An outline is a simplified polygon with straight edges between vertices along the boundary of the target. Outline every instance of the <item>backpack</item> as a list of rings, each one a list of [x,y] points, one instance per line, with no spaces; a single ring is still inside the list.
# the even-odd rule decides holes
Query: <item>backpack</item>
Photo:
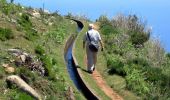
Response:
[[[93,40],[92,42],[89,34],[87,31],[87,35],[90,41],[89,48],[92,52],[98,52],[99,48],[99,46],[97,42],[96,44]]]

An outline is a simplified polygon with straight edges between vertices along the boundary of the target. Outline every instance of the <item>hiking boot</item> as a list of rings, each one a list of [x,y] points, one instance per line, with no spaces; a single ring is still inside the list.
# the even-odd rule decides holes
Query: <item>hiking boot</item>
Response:
[[[95,70],[95,66],[94,65],[91,67],[91,71],[94,71]]]
[[[92,71],[88,71],[89,74],[92,74],[94,72]]]
[[[93,72],[95,69],[95,67],[93,67]]]

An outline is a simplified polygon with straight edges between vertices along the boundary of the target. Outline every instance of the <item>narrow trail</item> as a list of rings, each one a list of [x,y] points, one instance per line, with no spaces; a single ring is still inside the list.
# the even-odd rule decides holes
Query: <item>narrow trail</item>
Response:
[[[102,92],[103,90],[105,94],[113,100],[123,100],[123,98],[116,93],[112,88],[108,86],[104,79],[103,79],[101,74],[95,69],[95,70],[92,74],[93,79],[95,80],[97,84],[102,90]],[[84,60],[85,66],[87,63],[87,59],[85,55]]]
[[[92,76],[96,82],[99,87],[103,90],[105,94],[113,100],[123,100],[123,98],[118,95],[114,90],[113,92],[113,89],[109,87],[103,79],[99,72],[96,70],[95,70],[92,75]]]

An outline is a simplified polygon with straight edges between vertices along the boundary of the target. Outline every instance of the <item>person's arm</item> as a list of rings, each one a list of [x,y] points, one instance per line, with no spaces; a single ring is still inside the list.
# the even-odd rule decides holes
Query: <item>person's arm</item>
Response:
[[[101,51],[105,50],[104,49],[104,44],[98,31],[98,37],[101,47]]]

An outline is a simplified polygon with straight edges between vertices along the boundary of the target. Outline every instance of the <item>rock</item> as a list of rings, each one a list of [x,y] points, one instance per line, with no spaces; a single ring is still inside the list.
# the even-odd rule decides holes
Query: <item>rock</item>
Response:
[[[36,12],[35,12],[31,14],[33,15],[31,16],[37,17],[35,18],[40,18],[41,17],[40,13]]]
[[[18,49],[8,49],[8,52],[14,54],[12,55],[18,56],[22,54],[22,51]]]
[[[14,59],[10,59],[10,61],[11,63],[15,61]]]
[[[2,65],[4,68],[9,67],[9,64],[2,64]]]
[[[5,70],[7,73],[14,73],[15,72],[15,68],[13,67],[6,67]]]
[[[26,56],[25,55],[20,55],[20,57],[23,63],[24,62],[25,64]]]
[[[29,54],[25,52],[24,51],[23,55],[28,56],[29,56]]]
[[[51,26],[54,24],[51,22],[49,22],[48,25]]]
[[[15,24],[18,22],[14,19],[11,19],[11,22]]]
[[[6,89],[5,89],[3,94],[5,94],[3,95],[7,94],[8,90]]]
[[[13,84],[17,84],[15,85],[17,86],[22,90],[30,95],[36,99],[41,100],[42,100],[40,94],[39,94],[31,87],[24,81],[18,76],[14,75],[10,75],[12,76],[8,76],[6,79],[7,83]]]
[[[33,71],[37,71],[40,75],[44,76],[45,74],[45,70],[43,66],[43,63],[37,59],[38,60],[32,59],[35,58],[31,55],[18,49],[8,49],[8,53],[9,52],[16,56],[15,61],[14,62],[16,66],[24,66],[28,68]],[[3,65],[6,66],[8,65]]]

